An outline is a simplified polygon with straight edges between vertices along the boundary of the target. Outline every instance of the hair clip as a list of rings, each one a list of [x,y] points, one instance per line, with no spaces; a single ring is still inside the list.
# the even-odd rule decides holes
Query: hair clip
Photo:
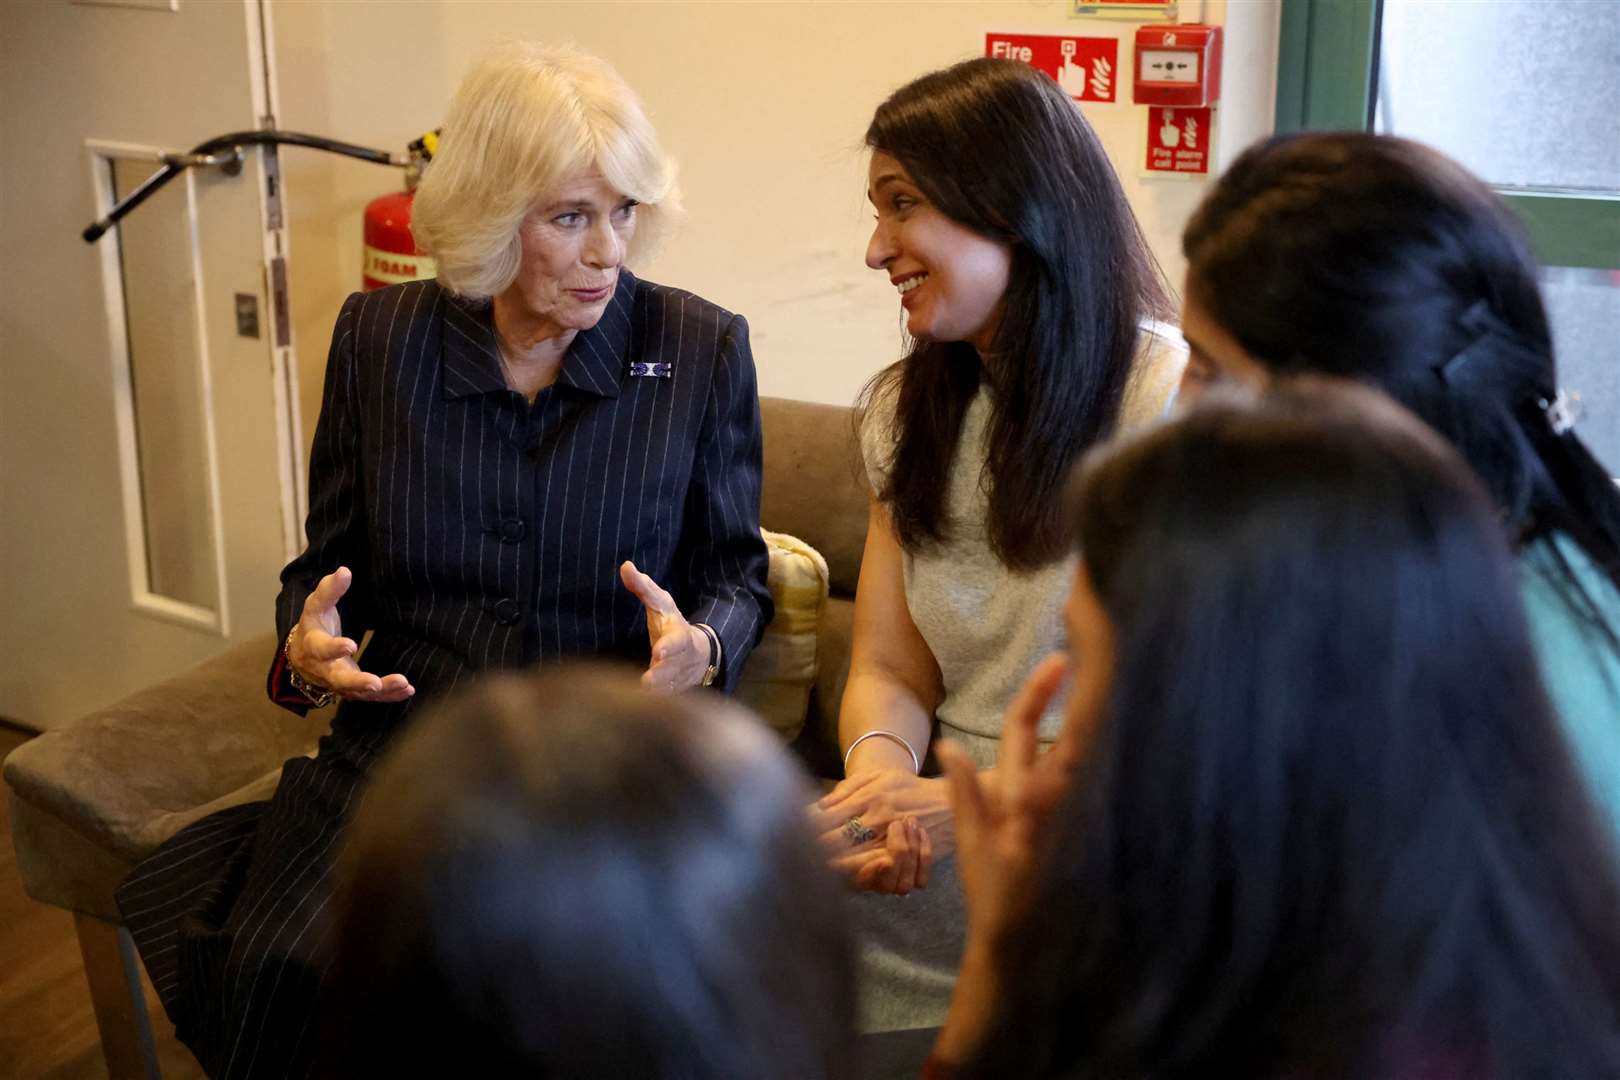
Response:
[[[1539,399],[1537,403],[1545,415],[1552,432],[1558,436],[1562,436],[1574,428],[1580,416],[1581,410],[1581,401],[1579,393],[1569,394],[1560,387],[1553,400]]]
[[[1523,374],[1533,371],[1539,373],[1548,368],[1548,357],[1540,350],[1531,346],[1493,312],[1485,299],[1478,299],[1456,317],[1456,324],[1468,337],[1466,343],[1447,359],[1435,365],[1434,371],[1443,382],[1455,385],[1470,362],[1485,357],[1484,365],[1492,371],[1499,371],[1502,364],[1511,364]]]
[[[1455,384],[1464,367],[1474,356],[1477,348],[1484,339],[1476,337],[1467,345],[1435,368],[1436,374],[1447,384]]]
[[[1480,336],[1494,329],[1496,325],[1487,300],[1482,298],[1476,300],[1457,317],[1457,322],[1463,329]]]
[[[1436,366],[1436,372],[1442,380],[1448,383],[1455,382],[1462,369],[1474,356],[1477,348],[1492,334],[1493,330],[1488,304],[1483,298],[1476,301],[1456,318],[1457,325],[1470,335],[1469,341],[1449,358]]]

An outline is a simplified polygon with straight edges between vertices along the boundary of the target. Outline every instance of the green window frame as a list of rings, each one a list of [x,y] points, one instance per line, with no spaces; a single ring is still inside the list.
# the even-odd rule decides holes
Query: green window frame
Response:
[[[1278,75],[1274,123],[1279,133],[1313,130],[1372,130],[1379,48],[1380,0],[1281,0]],[[1540,262],[1545,265],[1620,270],[1620,195],[1498,188],[1499,192],[1525,223]]]

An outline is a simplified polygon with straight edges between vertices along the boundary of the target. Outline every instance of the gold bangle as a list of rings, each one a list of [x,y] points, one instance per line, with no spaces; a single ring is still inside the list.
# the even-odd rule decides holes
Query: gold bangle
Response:
[[[335,691],[306,680],[293,665],[289,654],[291,640],[297,628],[296,624],[289,631],[282,650],[290,683],[310,704],[314,708],[324,708],[339,698]]]

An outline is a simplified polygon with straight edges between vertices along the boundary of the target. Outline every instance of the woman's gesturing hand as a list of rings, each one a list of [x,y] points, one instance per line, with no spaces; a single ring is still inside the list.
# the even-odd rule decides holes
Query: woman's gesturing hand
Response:
[[[955,822],[959,874],[967,906],[970,938],[992,943],[1024,919],[1034,899],[1039,859],[1052,813],[1065,793],[1081,757],[1080,734],[1070,722],[1049,753],[1039,753],[1037,724],[1070,673],[1066,654],[1054,654],[1038,665],[1008,708],[1004,721],[994,789],[984,783],[968,753],[945,739],[935,750],[945,770]]]
[[[708,636],[685,619],[669,592],[627,559],[620,567],[621,582],[645,605],[652,660],[640,679],[644,687],[665,691],[679,691],[700,685],[708,668],[710,644]]]
[[[343,636],[337,604],[352,585],[352,572],[346,567],[341,567],[322,578],[305,600],[301,617],[290,635],[286,647],[286,661],[306,682],[331,690],[343,699],[377,702],[395,702],[411,697],[415,691],[404,675],[396,673],[381,677],[361,670],[354,658],[358,648],[356,641]]]
[[[932,861],[950,854],[954,846],[954,829],[945,780],[917,777],[907,769],[881,768],[860,772],[842,782],[815,805],[813,815],[832,869],[844,874],[855,889],[902,895],[927,886]]]

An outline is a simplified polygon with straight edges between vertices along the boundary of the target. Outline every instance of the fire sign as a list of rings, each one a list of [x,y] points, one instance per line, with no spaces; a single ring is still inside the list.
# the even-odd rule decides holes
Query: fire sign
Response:
[[[1110,37],[1097,38],[1028,34],[987,33],[985,44],[985,56],[1012,59],[1028,63],[1052,77],[1073,100],[1085,102],[1115,102],[1118,82],[1118,39]]]
[[[1212,109],[1208,107],[1198,108],[1166,108],[1155,107],[1147,109],[1147,129],[1145,171],[1150,174],[1179,174],[1191,176],[1207,176],[1210,171],[1210,150],[1212,143]]]

